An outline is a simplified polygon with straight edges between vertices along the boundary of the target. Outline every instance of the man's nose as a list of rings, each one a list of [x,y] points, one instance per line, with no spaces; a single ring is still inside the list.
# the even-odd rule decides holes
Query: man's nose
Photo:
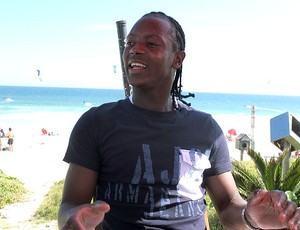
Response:
[[[130,54],[136,55],[137,54],[144,54],[145,52],[145,46],[142,42],[138,42],[136,43],[131,47]]]

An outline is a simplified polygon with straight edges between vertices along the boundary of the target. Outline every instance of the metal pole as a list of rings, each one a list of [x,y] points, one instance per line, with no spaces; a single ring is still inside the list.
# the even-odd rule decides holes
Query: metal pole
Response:
[[[255,141],[254,137],[255,123],[255,105],[252,105],[251,108],[251,148],[254,149],[255,149]]]
[[[243,159],[244,150],[240,150],[240,160],[242,163]]]
[[[291,144],[286,141],[283,141],[283,154],[286,154],[282,162],[282,175],[284,180],[285,178],[285,177],[289,169],[290,165],[291,149],[292,148]]]
[[[116,21],[118,37],[120,55],[121,65],[122,71],[123,83],[125,98],[128,98],[130,95],[130,87],[126,76],[123,59],[122,56],[123,56],[123,52],[125,48],[125,39],[127,35],[126,24],[126,20]]]

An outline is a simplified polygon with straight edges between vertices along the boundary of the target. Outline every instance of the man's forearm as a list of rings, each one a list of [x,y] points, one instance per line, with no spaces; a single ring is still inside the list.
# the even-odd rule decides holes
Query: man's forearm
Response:
[[[72,205],[68,203],[64,203],[60,205],[58,216],[58,229],[61,229],[67,222],[69,218],[69,214],[71,209],[75,207],[75,205]]]
[[[224,209],[219,212],[219,214],[220,220],[222,224],[226,229],[235,230],[246,230],[250,229],[248,228],[247,227],[242,220],[242,212],[246,205],[246,201],[245,203],[233,204],[229,205]]]

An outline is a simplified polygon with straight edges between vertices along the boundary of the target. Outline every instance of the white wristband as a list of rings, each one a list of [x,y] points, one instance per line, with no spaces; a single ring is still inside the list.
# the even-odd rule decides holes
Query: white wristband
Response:
[[[261,228],[257,228],[252,225],[247,219],[245,215],[245,211],[246,209],[245,207],[242,211],[241,216],[242,221],[249,230],[261,230]]]

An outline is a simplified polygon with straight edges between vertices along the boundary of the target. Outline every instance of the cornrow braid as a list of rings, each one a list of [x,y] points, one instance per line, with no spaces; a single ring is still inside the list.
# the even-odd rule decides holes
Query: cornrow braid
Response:
[[[183,95],[182,92],[182,64],[176,71],[175,76],[172,87],[171,92],[170,92],[172,96],[173,106],[176,110],[178,107],[177,99],[186,105],[190,106],[192,104],[187,102],[182,98],[195,97],[195,94],[191,93],[188,93],[188,95]],[[143,17],[151,15],[167,19],[171,24],[175,31],[175,35],[174,40],[176,43],[176,51],[178,48],[181,52],[185,50],[185,35],[183,30],[181,26],[175,19],[170,16],[166,15],[165,13],[161,12],[157,11],[159,12],[151,12],[147,14],[146,13]]]

